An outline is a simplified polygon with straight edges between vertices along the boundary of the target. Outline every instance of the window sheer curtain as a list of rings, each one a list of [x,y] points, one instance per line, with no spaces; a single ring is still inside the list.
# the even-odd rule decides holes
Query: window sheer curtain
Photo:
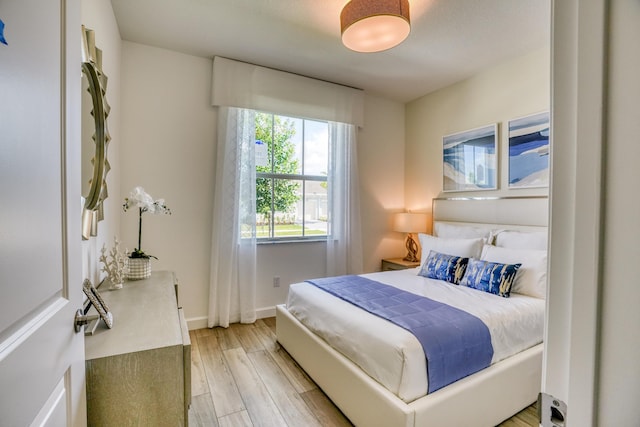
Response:
[[[364,123],[364,92],[360,90],[216,56],[213,62],[212,85],[212,105],[219,108],[218,127],[218,147],[214,202],[208,327],[226,326],[235,322],[252,323],[256,318],[256,246],[255,223],[255,128],[253,110],[329,121],[331,130],[331,168],[328,178],[328,188],[332,202],[329,211],[330,236],[327,240],[327,274],[335,275],[361,272],[362,263],[356,155],[356,128]]]
[[[218,144],[214,198],[208,327],[220,326],[228,327],[230,323],[253,323],[256,319],[256,252],[255,187],[256,183],[255,166],[255,113],[251,110],[220,106],[218,114]]]
[[[327,250],[327,276],[351,274],[359,274],[363,270],[360,208],[359,201],[359,185],[357,163],[357,131],[356,126],[350,124],[334,122],[329,122],[329,134],[330,154],[328,179],[328,196],[329,204]]]

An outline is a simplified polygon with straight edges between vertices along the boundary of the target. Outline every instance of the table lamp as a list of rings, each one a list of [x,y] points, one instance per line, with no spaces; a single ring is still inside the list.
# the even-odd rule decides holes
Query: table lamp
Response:
[[[416,242],[413,238],[412,233],[425,232],[427,227],[427,213],[414,213],[408,212],[406,213],[396,213],[394,216],[394,231],[408,233],[406,241],[406,247],[408,252],[406,256],[402,259],[409,262],[417,262],[420,260],[417,257],[418,246]]]

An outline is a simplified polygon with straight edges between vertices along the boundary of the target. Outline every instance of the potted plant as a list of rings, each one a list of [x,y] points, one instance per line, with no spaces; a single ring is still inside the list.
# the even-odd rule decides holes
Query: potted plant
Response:
[[[122,208],[125,212],[132,208],[138,208],[139,217],[138,246],[128,257],[128,279],[133,280],[144,279],[150,277],[151,273],[150,258],[158,258],[145,253],[141,248],[142,222],[142,215],[146,212],[153,214],[171,214],[170,210],[165,204],[164,199],[155,200],[140,186],[134,188],[125,201]]]

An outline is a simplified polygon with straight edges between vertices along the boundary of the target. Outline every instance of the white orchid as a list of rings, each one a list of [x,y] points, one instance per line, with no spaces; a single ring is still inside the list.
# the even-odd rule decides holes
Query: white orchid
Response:
[[[139,211],[139,222],[138,247],[130,255],[131,258],[145,258],[154,257],[151,255],[146,255],[141,249],[141,240],[142,214],[146,212],[153,214],[171,214],[170,209],[165,204],[165,200],[163,199],[154,200],[142,187],[137,186],[130,192],[129,197],[125,198],[123,209],[126,213],[128,209],[137,207]]]
[[[152,206],[154,202],[152,197],[141,187],[137,185],[130,193],[128,198],[125,198],[125,203],[123,204],[123,208],[126,212],[130,208],[136,207],[141,208],[146,212]]]
[[[170,210],[165,204],[165,200],[163,199],[159,199],[155,201],[154,201],[151,207],[149,207],[148,211],[153,214],[160,214],[162,213],[167,214],[171,214]]]

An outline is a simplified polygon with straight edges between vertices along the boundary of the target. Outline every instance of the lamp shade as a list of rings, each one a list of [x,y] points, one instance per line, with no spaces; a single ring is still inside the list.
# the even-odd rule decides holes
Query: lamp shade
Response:
[[[349,49],[360,52],[376,52],[389,49],[401,43],[410,34],[409,0],[352,0],[343,7],[341,15],[341,30],[343,44]]]
[[[427,213],[396,213],[393,218],[394,222],[394,231],[409,233],[425,232],[427,228]]]

